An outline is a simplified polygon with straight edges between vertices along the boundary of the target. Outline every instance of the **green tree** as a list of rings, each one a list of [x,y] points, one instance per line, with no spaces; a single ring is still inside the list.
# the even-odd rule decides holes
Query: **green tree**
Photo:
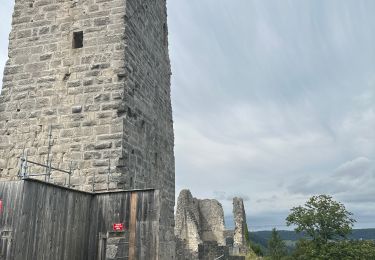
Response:
[[[277,229],[273,228],[270,240],[268,242],[268,250],[270,258],[270,259],[275,260],[279,260],[283,258],[283,257],[287,255],[287,249],[285,243],[281,238],[279,234],[276,230]]]
[[[334,201],[331,196],[326,195],[312,196],[305,204],[304,206],[294,207],[291,211],[290,215],[286,218],[287,226],[296,225],[295,231],[298,233],[304,232],[311,237],[313,243],[318,246],[326,244],[330,240],[336,240],[339,238],[346,238],[349,233],[350,235],[355,220],[350,217],[354,214],[346,210],[345,206],[342,203]]]
[[[250,249],[258,256],[263,256],[264,254],[260,245],[256,243],[250,242],[249,245]]]
[[[263,256],[264,254],[262,249],[260,245],[256,243],[250,241],[250,237],[247,225],[245,227],[244,234],[246,242],[250,251],[250,256],[253,253],[258,256]]]
[[[339,241],[329,242],[319,247],[311,241],[305,240],[301,240],[297,242],[295,251],[293,253],[292,258],[298,260],[314,259],[319,260],[351,260],[355,259],[366,260],[371,260],[375,259],[375,241]]]

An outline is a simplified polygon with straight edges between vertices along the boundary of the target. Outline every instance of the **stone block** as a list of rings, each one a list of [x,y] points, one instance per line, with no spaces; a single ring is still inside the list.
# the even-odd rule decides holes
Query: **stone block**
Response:
[[[102,154],[99,152],[85,152],[84,155],[84,160],[95,159],[100,159]]]
[[[100,143],[96,143],[94,146],[94,149],[98,150],[107,149],[111,148],[112,146],[112,142],[98,142]]]

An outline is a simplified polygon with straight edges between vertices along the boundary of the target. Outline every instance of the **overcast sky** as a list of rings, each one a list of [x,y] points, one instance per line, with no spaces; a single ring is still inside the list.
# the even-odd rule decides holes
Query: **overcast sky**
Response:
[[[197,198],[218,198],[224,206],[226,215],[231,216],[231,197],[241,196],[245,199],[249,225],[252,230],[284,228],[286,217],[291,207],[302,204],[313,194],[330,194],[347,206],[357,220],[356,228],[375,227],[375,15],[375,1],[343,0],[332,1],[316,0],[273,1],[269,0],[168,0],[170,50],[173,74],[172,81],[172,94],[175,126],[176,191],[188,187]],[[0,13],[2,20],[0,30],[0,67],[1,71],[6,60],[7,42],[13,0],[1,0]]]

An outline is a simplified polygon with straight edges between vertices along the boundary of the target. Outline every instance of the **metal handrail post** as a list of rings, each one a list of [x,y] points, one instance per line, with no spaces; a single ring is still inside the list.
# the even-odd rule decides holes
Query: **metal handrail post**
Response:
[[[22,179],[26,179],[28,178],[28,174],[27,170],[28,172],[27,160],[27,156],[28,154],[26,149],[24,156],[23,170],[22,175]]]
[[[92,188],[92,192],[95,192],[95,171],[94,169],[93,175]]]
[[[46,183],[48,181],[49,183],[50,176],[50,165],[51,161],[50,156],[52,144],[51,142],[52,136],[52,127],[50,124],[49,128],[48,141],[48,145],[47,160],[46,165],[49,166],[47,169],[46,167],[46,172],[45,179]]]
[[[72,162],[71,160],[70,166],[70,170],[68,176],[68,188],[70,188],[71,178],[72,172],[73,174]]]
[[[111,168],[110,169],[111,163],[110,158],[109,160],[108,166],[107,179],[107,191],[109,191],[110,176],[110,172]]]

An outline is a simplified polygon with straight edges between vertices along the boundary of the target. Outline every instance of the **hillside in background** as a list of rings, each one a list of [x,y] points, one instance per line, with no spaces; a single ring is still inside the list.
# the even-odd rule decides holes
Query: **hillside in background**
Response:
[[[267,248],[267,243],[271,236],[272,231],[257,231],[255,232],[250,232],[250,240],[254,243],[259,244],[262,248],[263,249]],[[371,229],[353,229],[352,233],[349,237],[349,239],[354,240],[375,240],[375,228]],[[292,231],[279,230],[278,232],[283,240],[287,241],[287,246],[292,247],[294,243],[292,243],[296,241],[299,239],[304,237],[304,234],[297,234],[296,232]]]

